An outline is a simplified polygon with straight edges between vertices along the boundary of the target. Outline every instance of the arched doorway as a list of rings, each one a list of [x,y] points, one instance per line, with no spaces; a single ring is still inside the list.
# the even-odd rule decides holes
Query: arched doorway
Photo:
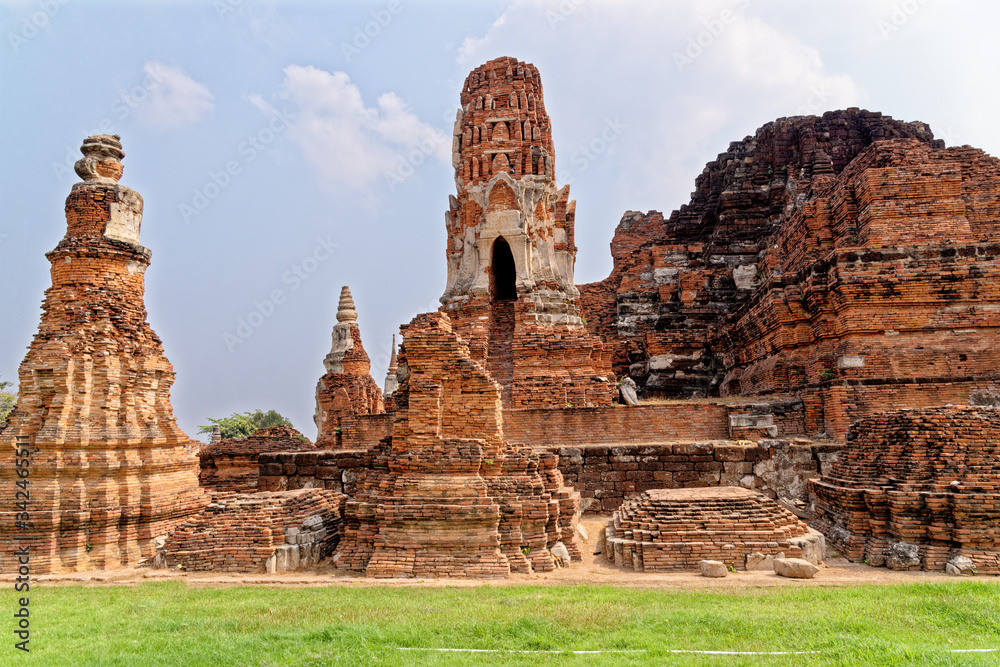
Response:
[[[491,270],[491,297],[492,301],[505,300],[512,300],[517,298],[516,287],[516,269],[512,253],[508,242],[501,236],[495,240],[492,251]]]
[[[490,334],[487,363],[487,368],[494,379],[501,387],[501,395],[504,408],[511,407],[513,376],[513,359],[512,348],[515,326],[515,306],[517,298],[516,281],[516,268],[509,244],[503,237],[498,237],[493,244],[490,271]]]

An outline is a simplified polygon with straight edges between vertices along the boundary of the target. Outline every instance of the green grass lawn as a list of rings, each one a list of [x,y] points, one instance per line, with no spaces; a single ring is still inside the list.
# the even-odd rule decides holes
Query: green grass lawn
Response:
[[[667,665],[1000,665],[1000,653],[952,653],[954,649],[1000,648],[1000,581],[963,581],[946,584],[831,588],[776,588],[697,592],[642,590],[601,586],[485,586],[475,587],[190,588],[180,582],[150,583],[134,587],[39,587],[31,591],[31,654],[15,650],[12,632],[5,630],[6,646],[0,647],[0,665],[273,665],[408,664]],[[815,651],[819,653],[777,656],[729,656],[671,652],[688,650],[715,651]],[[10,630],[17,595],[9,588],[0,596]],[[461,653],[401,649],[478,648],[497,652]],[[601,654],[573,654],[569,651],[609,651]]]

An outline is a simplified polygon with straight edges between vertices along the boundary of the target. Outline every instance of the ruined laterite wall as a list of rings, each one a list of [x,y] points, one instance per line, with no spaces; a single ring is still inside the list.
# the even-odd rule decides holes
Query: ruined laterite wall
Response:
[[[585,447],[549,446],[543,448],[549,455],[558,457],[557,466],[566,485],[575,488],[582,498],[583,511],[595,513],[615,511],[629,494],[657,488],[685,488],[734,485],[755,490],[769,496],[804,502],[808,500],[807,481],[828,471],[843,445],[831,442],[819,443],[798,439],[750,442],[722,441],[666,444],[594,445]],[[373,467],[374,451],[336,451],[267,453],[260,456],[259,490],[267,491],[307,488],[326,488],[354,496],[357,491],[357,479],[362,469]]]
[[[213,493],[212,501],[203,512],[180,525],[169,537],[157,555],[158,564],[168,568],[179,568],[189,571],[236,572],[271,572],[292,570],[314,566],[331,554],[338,542],[344,496],[338,492],[316,489],[304,489],[275,493]]]
[[[816,496],[816,518],[811,525],[824,533],[833,547],[852,560],[865,560],[874,565],[882,565],[897,543],[911,546],[915,556],[910,563],[894,564],[911,569],[942,570],[949,559],[960,554],[973,560],[979,573],[1000,574],[1000,414],[993,408],[960,406],[881,412],[853,424],[839,459],[817,480],[810,482],[810,491]]]
[[[658,443],[680,441],[702,441],[728,438],[728,408],[721,404],[697,403],[687,405],[681,404],[647,405],[630,408],[623,407],[523,410],[508,414],[509,418],[505,422],[505,435],[511,441],[538,447],[601,444],[624,444],[636,442]]]
[[[504,434],[507,440],[535,447],[566,446],[581,446],[603,444],[682,442],[750,438],[750,431],[730,428],[730,415],[764,416],[777,428],[775,436],[787,437],[807,434],[803,400],[774,400],[754,403],[735,402],[731,403],[700,401],[642,405],[630,408],[622,406],[595,408],[537,408],[505,412]],[[345,450],[364,450],[373,448],[393,431],[393,413],[344,417],[338,447]]]
[[[214,444],[202,446],[198,454],[200,465],[199,484],[215,491],[245,492],[256,492],[258,485],[259,463],[260,455],[267,452],[274,452],[304,450],[315,450],[315,446],[293,428],[286,426],[275,426],[257,430],[252,436],[245,438],[224,439]]]
[[[819,443],[798,439],[794,440],[763,440],[756,442],[723,441],[691,443],[576,447],[552,447],[548,450],[559,455],[559,466],[566,482],[580,492],[587,512],[609,512],[617,510],[626,497],[634,493],[663,488],[671,489],[716,486],[739,486],[761,492],[770,497],[802,501],[808,501],[807,481],[820,475],[836,460],[842,445],[834,443]]]
[[[30,539],[32,570],[43,573],[133,566],[154,557],[154,542],[204,506],[208,499],[198,487],[197,445],[178,428],[170,405],[170,389],[175,376],[158,337],[148,325],[144,305],[144,273],[152,253],[138,242],[143,206],[141,195],[119,184],[123,154],[118,136],[99,135],[85,140],[76,170],[84,182],[75,184],[66,202],[67,235],[47,257],[52,264],[52,285],[46,292],[38,331],[19,370],[18,404],[0,434],[0,483],[14,489],[14,451],[30,453],[30,524],[20,524],[11,505],[0,510],[0,534]]]

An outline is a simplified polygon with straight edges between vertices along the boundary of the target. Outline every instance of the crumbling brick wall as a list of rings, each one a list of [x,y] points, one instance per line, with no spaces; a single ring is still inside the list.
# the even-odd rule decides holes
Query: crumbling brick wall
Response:
[[[274,493],[214,493],[211,502],[203,512],[185,522],[173,531],[157,555],[157,564],[163,567],[197,571],[230,572],[273,572],[314,566],[331,554],[338,542],[344,495],[326,489],[301,489]]]
[[[949,559],[960,554],[972,559],[980,573],[1000,574],[1000,415],[995,408],[959,406],[880,412],[853,424],[840,457],[820,478],[810,483],[810,491],[816,496],[816,519],[811,524],[826,535],[831,546],[853,561],[865,560],[874,565],[884,565],[897,544],[911,545],[911,558],[891,564],[898,569],[942,570]]]
[[[295,429],[287,426],[280,425],[257,430],[252,436],[245,438],[224,439],[214,444],[202,446],[199,452],[200,471],[199,480],[200,485],[216,491],[253,492],[257,490],[259,469],[259,457],[262,453],[271,452],[306,450],[315,450],[315,446],[311,443]]]

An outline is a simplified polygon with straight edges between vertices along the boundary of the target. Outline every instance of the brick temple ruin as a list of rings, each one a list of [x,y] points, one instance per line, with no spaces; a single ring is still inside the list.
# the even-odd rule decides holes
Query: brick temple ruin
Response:
[[[538,69],[513,58],[499,58],[471,71],[463,86],[452,142],[456,190],[446,213],[448,275],[440,308],[403,326],[382,391],[372,377],[349,288],[340,293],[330,352],[316,390],[316,444],[282,427],[197,449],[175,425],[167,393],[174,377],[142,308],[142,276],[150,253],[137,243],[142,198],[119,184],[122,152],[117,137],[89,137],[67,205],[68,233],[56,249],[41,325],[21,368],[18,406],[0,435],[6,453],[0,479],[13,484],[13,450],[31,451],[40,507],[32,532],[47,571],[105,568],[149,562],[192,570],[277,571],[320,565],[373,577],[430,576],[496,577],[549,570],[583,557],[576,524],[582,511],[611,514],[604,557],[625,567],[650,571],[697,568],[695,555],[742,568],[782,555],[822,560],[820,533],[848,558],[898,568],[1000,573],[997,437],[1000,374],[1000,161],[970,146],[946,148],[925,125],[854,109],[777,120],[729,146],[697,179],[691,201],[670,214],[625,212],[610,245],[615,267],[605,281],[575,286],[574,202],[555,179],[555,152]],[[638,392],[633,407],[615,401],[619,381]],[[13,532],[18,517],[5,507],[0,530]]]

